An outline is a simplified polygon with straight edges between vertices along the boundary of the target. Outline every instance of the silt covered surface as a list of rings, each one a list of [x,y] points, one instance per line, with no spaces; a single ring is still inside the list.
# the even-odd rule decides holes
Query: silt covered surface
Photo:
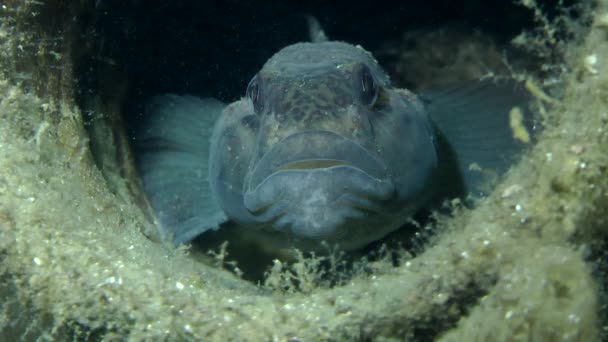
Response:
[[[136,340],[389,340],[596,340],[605,335],[606,323],[599,318],[606,314],[604,246],[608,208],[608,158],[605,153],[608,137],[608,66],[601,56],[608,56],[608,1],[597,1],[591,29],[571,35],[577,39],[554,47],[566,52],[559,77],[563,85],[553,101],[543,100],[545,127],[536,144],[475,209],[458,208],[452,217],[439,218],[432,242],[411,259],[396,267],[381,261],[367,266],[372,271],[332,288],[311,286],[301,291],[285,292],[255,285],[192,257],[194,250],[172,248],[149,238],[154,226],[138,192],[137,180],[128,164],[129,154],[120,113],[129,82],[117,67],[121,59],[105,60],[96,79],[113,78],[112,87],[99,87],[93,96],[83,96],[78,59],[96,51],[88,43],[87,24],[106,9],[58,3],[7,2],[3,9],[0,36],[0,285],[0,340],[86,338],[91,340],[121,338]],[[92,111],[101,112],[101,124],[88,126]],[[95,60],[105,56],[85,57]]]

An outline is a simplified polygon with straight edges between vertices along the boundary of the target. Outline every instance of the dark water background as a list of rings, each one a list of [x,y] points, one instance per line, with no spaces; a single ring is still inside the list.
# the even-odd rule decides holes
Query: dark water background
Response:
[[[129,129],[141,120],[141,103],[151,96],[164,93],[187,94],[217,98],[228,103],[244,95],[246,85],[267,59],[281,48],[294,43],[308,40],[307,14],[316,17],[330,38],[360,45],[373,53],[388,42],[397,41],[408,31],[424,29],[431,30],[455,25],[487,34],[499,44],[507,42],[524,30],[535,27],[533,12],[510,0],[487,1],[483,0],[454,1],[450,0],[368,1],[326,1],[322,0],[302,1],[265,1],[129,0],[100,0],[95,2],[94,12],[89,12],[90,18],[80,18],[85,25],[93,28],[94,32],[83,32],[84,40],[96,45],[90,54],[97,56],[88,62],[81,58],[77,70],[81,92],[100,92],[96,84],[99,74],[97,63],[108,60],[119,69],[122,74],[115,87],[125,88],[122,113]],[[538,0],[539,5],[550,19],[558,13],[558,0]],[[381,65],[386,66],[385,56],[376,55]],[[575,4],[577,0],[563,0],[564,5]]]
[[[522,27],[533,27],[533,17],[530,11],[508,0],[492,1],[479,0],[467,1],[436,0],[388,1],[228,1],[151,0],[147,1],[104,1],[108,10],[99,25],[101,31],[121,31],[108,35],[117,39],[105,41],[121,59],[128,77],[128,107],[135,108],[143,99],[156,94],[169,92],[214,97],[226,102],[230,102],[243,95],[248,82],[266,60],[282,47],[296,42],[309,40],[306,15],[316,16],[330,38],[361,45],[372,53],[387,41],[398,40],[407,30],[439,28],[453,23],[489,33],[499,42],[509,40],[521,32]],[[554,14],[555,1],[548,1],[543,5],[550,15]],[[136,118],[138,110],[129,110]]]

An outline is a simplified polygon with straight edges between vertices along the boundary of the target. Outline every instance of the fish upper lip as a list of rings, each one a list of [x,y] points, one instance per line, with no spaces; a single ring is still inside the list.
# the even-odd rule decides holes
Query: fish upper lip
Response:
[[[360,169],[349,165],[338,165],[333,167],[295,170],[282,170],[272,173],[254,188],[244,194],[244,203],[246,208],[262,222],[267,222],[277,220],[286,215],[292,218],[305,207],[323,211],[317,208],[351,208],[347,210],[352,214],[356,212],[378,212],[381,202],[388,200],[396,193],[393,182],[388,179],[379,179],[372,176]],[[321,193],[322,200],[316,204],[306,203],[313,192]]]
[[[276,171],[297,170],[305,170],[322,169],[339,166],[345,166],[350,165],[342,160],[332,159],[320,159],[308,159],[293,161],[282,165],[277,168]]]
[[[285,138],[276,144],[259,159],[251,173],[247,183],[249,191],[255,189],[264,179],[276,172],[296,170],[302,171],[335,167],[352,167],[358,169],[372,177],[381,180],[387,178],[387,166],[367,149],[356,142],[331,131],[315,130],[308,130],[293,134]]]

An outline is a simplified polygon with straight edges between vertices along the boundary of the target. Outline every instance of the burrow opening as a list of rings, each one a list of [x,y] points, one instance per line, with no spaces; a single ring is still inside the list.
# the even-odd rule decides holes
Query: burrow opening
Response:
[[[145,203],[131,147],[134,131],[144,118],[143,107],[149,97],[165,93],[184,94],[216,98],[228,104],[243,96],[248,82],[268,58],[284,46],[308,39],[307,14],[317,18],[330,38],[360,45],[372,52],[391,77],[395,86],[416,90],[432,85],[446,83],[464,78],[475,78],[486,72],[507,73],[513,68],[542,77],[553,56],[539,56],[514,47],[510,42],[524,31],[533,31],[537,26],[532,11],[512,1],[499,1],[490,6],[484,0],[385,2],[337,2],[313,1],[304,3],[249,1],[208,2],[194,1],[110,1],[97,2],[93,7],[80,11],[80,42],[85,45],[78,56],[74,56],[76,83],[76,101],[82,109],[86,129],[90,136],[92,153],[111,190],[127,200],[135,200],[151,218],[152,213]],[[276,257],[246,244],[229,242],[228,251],[247,280],[260,282]],[[402,246],[412,254],[422,251],[430,233],[408,226],[350,256],[354,258],[380,256],[381,245]],[[224,240],[222,233],[198,238],[192,244],[192,255],[204,258],[209,250],[217,251]],[[548,17],[560,14],[559,0],[538,2]],[[415,218],[423,225],[428,222],[429,212],[422,212]],[[399,254],[392,254],[394,263],[398,264]]]

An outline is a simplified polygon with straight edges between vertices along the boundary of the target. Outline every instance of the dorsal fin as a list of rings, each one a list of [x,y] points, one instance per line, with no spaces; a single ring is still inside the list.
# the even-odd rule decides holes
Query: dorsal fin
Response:
[[[316,43],[325,42],[329,40],[324,31],[322,27],[317,19],[311,15],[306,16],[309,32],[309,38],[311,42]]]

